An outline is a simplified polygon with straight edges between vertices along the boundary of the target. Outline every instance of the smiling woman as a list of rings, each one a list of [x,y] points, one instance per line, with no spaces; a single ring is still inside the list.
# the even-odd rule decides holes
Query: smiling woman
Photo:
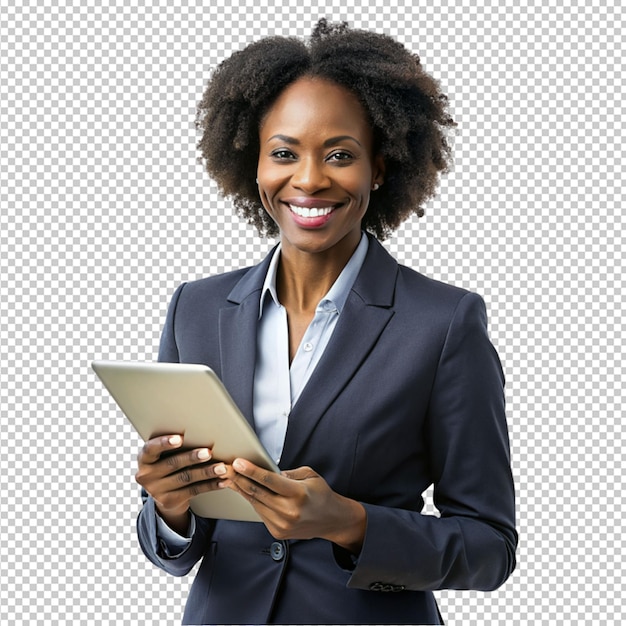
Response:
[[[373,153],[373,133],[365,112],[357,98],[345,88],[323,79],[304,77],[287,87],[263,118],[260,125],[260,151],[257,174],[259,194],[263,206],[280,230],[283,255],[290,256],[299,251],[310,253],[324,252],[337,258],[338,267],[343,267],[355,249],[361,236],[361,223],[368,207],[371,188],[383,181],[384,164],[380,156]]]
[[[516,532],[501,365],[488,337],[484,302],[479,296],[432,280],[397,263],[377,242],[411,213],[420,215],[449,159],[444,129],[453,125],[436,82],[423,71],[418,58],[389,37],[330,25],[321,20],[308,44],[285,38],[263,39],[228,58],[213,74],[198,110],[199,144],[207,169],[243,215],[263,232],[278,235],[279,243],[258,266],[180,285],[171,302],[161,340],[159,360],[207,364],[216,371],[282,472],[273,474],[244,459],[214,459],[209,447],[183,451],[184,433],[174,433],[148,441],[139,455],[136,479],[143,486],[144,505],[138,520],[139,541],[148,559],[166,571],[181,576],[201,561],[183,618],[185,623],[442,624],[432,589],[494,589],[505,582],[515,566]],[[264,523],[203,519],[189,512],[190,497],[219,489],[231,489],[250,501]],[[422,493],[432,484],[440,517],[422,515]]]

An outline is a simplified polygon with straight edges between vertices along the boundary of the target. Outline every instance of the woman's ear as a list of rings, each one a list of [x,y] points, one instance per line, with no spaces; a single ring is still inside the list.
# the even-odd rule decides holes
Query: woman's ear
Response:
[[[384,160],[382,155],[378,154],[374,159],[373,168],[373,175],[372,184],[377,186],[376,188],[380,187],[384,182],[385,173],[386,169]]]

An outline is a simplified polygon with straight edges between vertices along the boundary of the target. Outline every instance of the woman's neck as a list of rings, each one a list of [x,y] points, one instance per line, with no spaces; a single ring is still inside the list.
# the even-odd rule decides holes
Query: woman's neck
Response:
[[[317,253],[308,253],[289,246],[283,245],[277,275],[277,291],[280,302],[289,311],[296,313],[313,313],[319,302],[330,289],[350,259],[359,243],[360,238],[355,244],[351,242],[347,245],[336,246],[329,250]]]

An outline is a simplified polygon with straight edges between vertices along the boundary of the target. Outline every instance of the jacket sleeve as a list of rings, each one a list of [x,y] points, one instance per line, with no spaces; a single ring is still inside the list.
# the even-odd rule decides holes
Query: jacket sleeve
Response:
[[[190,544],[183,552],[174,557],[168,557],[166,546],[158,534],[157,527],[155,503],[152,497],[148,495],[146,491],[142,489],[142,497],[143,505],[137,520],[137,527],[138,539],[142,550],[149,560],[162,569],[175,576],[186,575],[204,554],[214,526],[215,521],[202,518],[196,518],[196,528]],[[162,333],[159,351],[159,361],[168,362],[178,362],[179,358],[175,340],[174,323],[178,301],[184,285],[180,285],[174,294],[167,313],[165,325]]]
[[[504,379],[499,359],[488,337],[486,312],[483,299],[469,292],[461,298],[452,317],[440,357],[432,389],[427,418],[435,503],[441,517],[363,503],[367,513],[367,527],[364,543],[348,585],[353,588],[387,590],[422,590],[455,589],[492,590],[502,585],[514,569],[516,545],[514,487],[511,472],[503,389]]]
[[[137,530],[139,542],[142,550],[147,558],[158,567],[175,576],[183,576],[191,570],[198,560],[202,558],[206,550],[214,525],[214,521],[203,518],[196,518],[196,529],[188,548],[175,557],[168,557],[166,545],[157,533],[156,513],[154,500],[142,489],[142,499],[144,503],[137,520]]]

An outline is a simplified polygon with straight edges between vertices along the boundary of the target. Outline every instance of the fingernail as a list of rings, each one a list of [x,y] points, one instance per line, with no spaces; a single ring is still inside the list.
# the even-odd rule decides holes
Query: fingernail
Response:
[[[206,460],[210,458],[211,456],[210,451],[207,449],[202,449],[198,451],[197,455],[198,459],[202,460]]]
[[[181,437],[179,435],[175,435],[169,438],[169,444],[173,446],[179,445],[182,441]]]
[[[226,467],[223,465],[217,465],[214,469],[214,473],[219,476],[226,474]]]
[[[237,471],[242,471],[246,468],[244,468],[244,464],[238,459],[234,461],[233,464],[234,469],[239,470]]]

